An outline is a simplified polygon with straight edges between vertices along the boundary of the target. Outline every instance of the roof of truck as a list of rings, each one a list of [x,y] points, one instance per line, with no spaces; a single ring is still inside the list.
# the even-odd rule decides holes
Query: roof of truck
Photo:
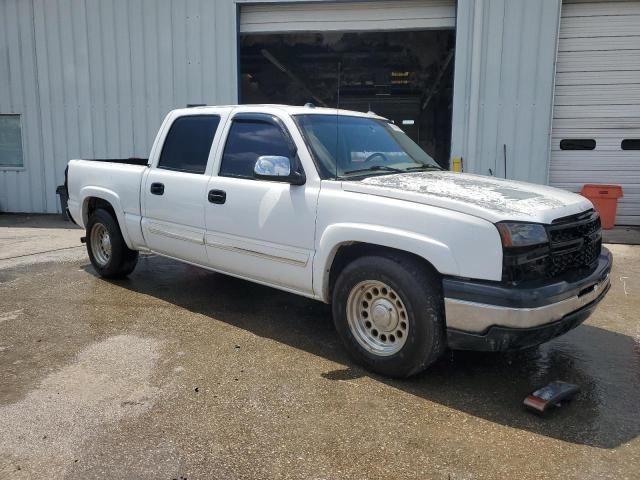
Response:
[[[361,112],[341,109],[318,107],[311,104],[307,104],[303,106],[298,106],[279,104],[244,104],[242,105],[207,105],[190,107],[178,110],[181,115],[186,115],[196,112],[200,114],[209,110],[213,113],[217,109],[223,108],[243,112],[272,112],[276,110],[292,115],[309,114],[340,115],[345,116],[353,116],[385,119],[371,111],[366,113]]]

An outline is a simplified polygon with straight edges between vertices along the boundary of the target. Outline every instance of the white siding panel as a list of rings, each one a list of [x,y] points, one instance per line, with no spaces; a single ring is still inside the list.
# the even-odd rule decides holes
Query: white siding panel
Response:
[[[585,183],[617,184],[623,186],[624,196],[619,203],[617,224],[640,225],[640,151],[622,151],[620,142],[626,138],[640,138],[640,1],[623,2],[572,2],[563,6],[558,50],[550,179],[552,185],[578,192]],[[596,140],[596,148],[591,151],[575,151],[561,150],[559,146],[562,138],[588,138]]]
[[[44,170],[42,137],[39,133],[42,127],[40,112],[40,105],[36,72],[37,66],[35,59],[26,54],[35,49],[35,38],[33,32],[33,6],[31,2],[20,2],[18,16],[21,41],[21,49],[24,87],[26,94],[23,103],[23,148],[25,163],[29,169],[40,171]],[[21,172],[17,179],[21,184],[21,191],[20,204],[27,205],[30,210],[42,211],[45,207],[45,199],[43,194],[44,184],[43,176],[39,175],[24,176]]]
[[[604,85],[608,86],[612,85],[633,84],[638,84],[638,71],[614,70],[609,70],[606,75],[602,75],[601,72],[558,72],[556,79],[556,86],[571,85],[582,85],[587,86]]]
[[[21,25],[8,19],[17,18],[19,7],[18,1],[7,1],[0,6],[0,52],[0,82],[7,82],[11,89],[0,96],[0,113],[13,114],[21,114],[23,154],[25,168],[27,168],[27,161],[25,124],[31,120],[30,116],[25,114],[25,108],[30,94],[28,86],[24,85],[26,63],[21,54],[24,46],[22,44],[23,38]],[[24,192],[29,190],[28,178],[23,178],[20,171],[10,169],[5,171],[0,180],[0,205],[4,204],[11,206],[24,202],[30,203],[30,198]]]
[[[147,156],[162,118],[170,110],[191,103],[235,103],[237,98],[236,27],[236,3],[232,0],[0,0],[0,112],[21,114],[24,158],[24,170],[0,169],[0,211],[53,213],[59,210],[55,189],[63,180],[63,172],[69,158]]]
[[[553,99],[554,66],[560,9],[560,0],[458,0],[453,111],[452,157],[462,157],[465,171],[539,183],[547,183],[550,146],[550,128]],[[504,153],[505,146],[507,159],[505,171]]]
[[[638,32],[633,23],[640,15],[618,15],[601,17],[596,16],[569,18],[563,16],[563,20],[560,30],[560,39],[569,38],[621,37],[628,36],[636,36]],[[621,11],[625,8],[624,5],[620,7]],[[633,6],[633,3],[628,4]]]
[[[451,0],[393,0],[395,1],[303,3],[294,2],[271,5],[248,5],[242,7],[240,21],[240,32],[245,33],[286,32],[297,31],[330,31],[335,30],[348,31],[429,28],[453,28],[455,24],[455,2]]]
[[[38,102],[33,73],[36,67],[33,58],[25,57],[24,52],[33,49],[33,39],[31,25],[21,17],[31,18],[31,5],[14,0],[0,3],[0,113],[21,115],[21,124],[24,169],[0,169],[0,210],[3,204],[9,206],[28,205],[32,208],[41,208],[42,198],[39,182],[24,175],[26,169],[41,169],[41,145],[37,136],[33,136],[33,128],[37,129],[39,124],[38,113]],[[38,194],[32,197],[29,192],[38,188]]]
[[[583,85],[580,89],[576,89],[573,85],[560,85],[556,87],[556,104],[562,104],[557,101],[562,100],[572,103],[565,103],[569,105],[575,104],[584,105],[614,103],[622,98],[631,103],[637,102],[640,98],[640,85],[636,84],[627,85],[621,84],[612,84],[604,88],[600,85]]]
[[[590,17],[615,16],[628,15],[633,14],[640,15],[640,3],[627,0],[625,1],[613,1],[595,2],[592,0],[584,0],[580,1],[570,0],[565,0],[563,7],[562,17],[567,19],[575,17]]]
[[[128,18],[129,26],[131,65],[131,90],[132,96],[131,100],[132,110],[132,139],[133,147],[132,152],[137,156],[144,157],[148,155],[145,151],[147,144],[147,106],[145,90],[147,85],[146,81],[144,37],[144,19],[143,2],[137,1],[130,6]]]
[[[554,117],[558,119],[598,118],[605,119],[625,118],[630,119],[630,123],[627,127],[632,127],[637,121],[637,115],[639,110],[638,105],[629,104],[625,104],[623,99],[617,99],[618,104],[606,105],[572,105],[556,106],[554,112]]]
[[[640,71],[640,49],[638,50],[620,50],[598,51],[568,52],[558,52],[557,64],[557,72],[601,72],[610,70],[623,69],[626,71]],[[638,25],[640,25],[640,15],[637,19]],[[611,55],[613,51],[616,55]],[[640,79],[640,72],[638,76]]]
[[[627,130],[633,131],[638,125],[638,121],[637,116],[631,116],[629,117],[618,117],[606,118],[596,117],[574,118],[561,118],[555,117],[553,123],[553,128],[554,134],[558,134],[567,130],[572,130],[575,134],[585,130],[584,134],[589,136],[585,138],[593,138],[601,132],[616,131],[620,139],[622,135],[628,139],[627,135],[631,135],[631,138],[637,138],[634,133],[628,133]]]
[[[560,47],[560,52],[600,51],[615,50],[640,50],[640,31],[633,35],[621,36],[613,36],[599,37],[598,42],[593,42],[592,37],[584,38],[564,38]]]

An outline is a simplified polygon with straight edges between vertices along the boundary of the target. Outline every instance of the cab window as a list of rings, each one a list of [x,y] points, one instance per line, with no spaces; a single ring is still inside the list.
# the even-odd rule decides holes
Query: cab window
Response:
[[[157,168],[198,174],[204,174],[213,140],[221,118],[216,115],[195,115],[177,118],[173,123],[165,139]]]
[[[233,121],[229,132],[222,158],[219,176],[243,178],[254,178],[253,173],[255,164],[259,156],[268,155],[290,157],[290,147],[282,130],[272,123],[251,120]]]

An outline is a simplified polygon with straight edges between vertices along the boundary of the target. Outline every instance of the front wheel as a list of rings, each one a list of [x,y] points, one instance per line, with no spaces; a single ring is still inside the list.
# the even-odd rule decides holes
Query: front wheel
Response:
[[[98,209],[92,213],[87,224],[86,243],[88,255],[93,266],[100,276],[107,278],[121,278],[126,276],[134,270],[138,259],[138,252],[128,248],[125,242],[117,222],[109,212],[103,209]]]
[[[356,362],[377,373],[393,377],[407,377],[423,370],[440,356],[445,349],[445,335],[442,294],[439,278],[411,257],[400,254],[387,256],[372,256],[362,257],[352,262],[340,273],[333,290],[333,316],[337,331],[347,349]]]

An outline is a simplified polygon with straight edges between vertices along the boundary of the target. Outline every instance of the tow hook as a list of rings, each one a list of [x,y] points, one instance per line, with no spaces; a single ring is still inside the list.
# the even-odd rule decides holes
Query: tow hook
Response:
[[[80,238],[80,240],[82,244],[86,244],[86,236],[84,236]]]

